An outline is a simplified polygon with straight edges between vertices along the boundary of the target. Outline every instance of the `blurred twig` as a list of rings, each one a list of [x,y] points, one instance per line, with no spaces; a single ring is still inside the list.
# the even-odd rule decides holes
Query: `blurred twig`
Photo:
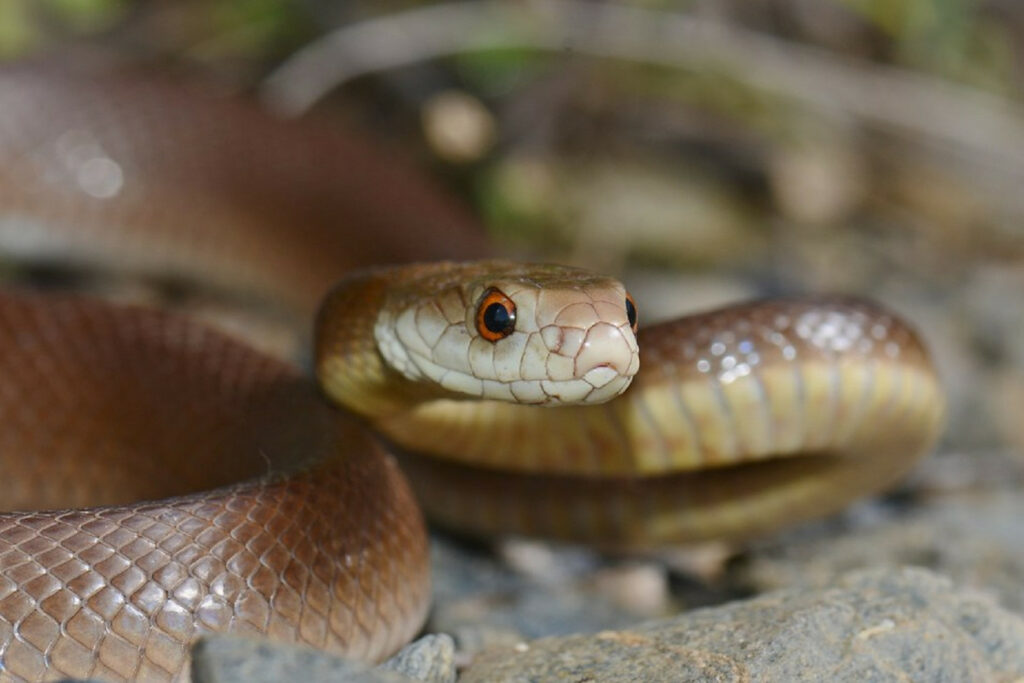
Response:
[[[904,70],[848,59],[830,52],[790,43],[762,34],[687,15],[624,5],[573,0],[532,0],[525,2],[495,1],[441,4],[347,25],[306,46],[279,67],[265,82],[263,98],[278,111],[294,115],[302,113],[333,89],[355,77],[442,56],[473,51],[518,48],[565,51],[684,69],[714,67],[726,70],[751,85],[820,108],[847,113],[874,124],[985,155],[986,160],[1024,171],[1024,118],[1019,106],[986,92]]]

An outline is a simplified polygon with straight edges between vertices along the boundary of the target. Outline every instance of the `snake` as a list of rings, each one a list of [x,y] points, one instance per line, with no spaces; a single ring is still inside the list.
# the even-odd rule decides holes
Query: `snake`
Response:
[[[201,282],[241,305],[256,297],[300,326],[312,345],[306,369],[183,313],[82,295],[12,287],[0,292],[0,492],[0,673],[5,680],[43,681],[69,676],[116,680],[189,680],[189,646],[205,632],[258,635],[376,662],[396,650],[420,629],[429,605],[429,551],[424,518],[470,535],[523,534],[628,551],[710,539],[747,539],[832,511],[895,482],[936,442],[945,410],[942,388],[926,347],[912,326],[877,304],[843,297],[789,297],[747,302],[662,323],[640,325],[638,305],[619,280],[566,266],[526,265],[494,258],[471,217],[399,154],[320,120],[282,121],[204,86],[130,73],[98,74],[28,66],[0,70],[0,248],[7,259],[148,277],[173,292],[184,283]]]

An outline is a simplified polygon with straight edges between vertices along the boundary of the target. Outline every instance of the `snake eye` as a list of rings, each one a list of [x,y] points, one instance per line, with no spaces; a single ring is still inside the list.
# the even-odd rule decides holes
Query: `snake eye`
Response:
[[[516,304],[497,288],[490,288],[483,295],[478,306],[476,316],[476,324],[477,330],[482,337],[488,341],[495,342],[511,334],[515,330],[516,314]]]
[[[638,325],[637,310],[632,296],[627,293],[626,298],[625,305],[628,321],[634,333],[638,330]]]

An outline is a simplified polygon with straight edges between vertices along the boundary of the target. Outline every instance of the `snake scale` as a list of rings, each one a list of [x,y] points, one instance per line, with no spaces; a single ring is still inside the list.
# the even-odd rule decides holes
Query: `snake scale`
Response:
[[[899,478],[935,441],[944,409],[941,389],[922,342],[907,324],[873,304],[843,299],[782,299],[750,303],[637,329],[638,306],[615,280],[568,268],[461,260],[490,255],[472,221],[388,153],[316,122],[286,123],[200,89],[125,74],[98,78],[30,67],[0,72],[0,247],[8,257],[145,275],[164,282],[200,281],[234,296],[262,298],[298,320],[316,320],[314,360],[319,388],[299,370],[184,316],[71,295],[10,291],[0,294],[0,486],[7,512],[0,514],[0,670],[4,679],[38,681],[69,675],[114,680],[186,680],[189,643],[206,631],[262,634],[371,660],[382,658],[416,634],[429,601],[427,541],[418,503],[437,523],[477,534],[527,533],[615,548],[638,548],[710,538],[743,538],[832,511]],[[366,426],[383,435],[401,459],[405,477]],[[435,262],[361,269],[369,264]]]

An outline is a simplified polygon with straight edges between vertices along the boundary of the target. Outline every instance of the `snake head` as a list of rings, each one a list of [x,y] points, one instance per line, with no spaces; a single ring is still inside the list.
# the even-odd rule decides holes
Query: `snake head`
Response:
[[[625,391],[639,367],[635,306],[622,284],[614,279],[563,266],[522,264],[500,261],[485,261],[460,264],[446,263],[395,271],[395,286],[385,298],[372,329],[378,350],[388,365],[412,382],[431,382],[453,398],[487,399],[548,406],[602,403]]]

